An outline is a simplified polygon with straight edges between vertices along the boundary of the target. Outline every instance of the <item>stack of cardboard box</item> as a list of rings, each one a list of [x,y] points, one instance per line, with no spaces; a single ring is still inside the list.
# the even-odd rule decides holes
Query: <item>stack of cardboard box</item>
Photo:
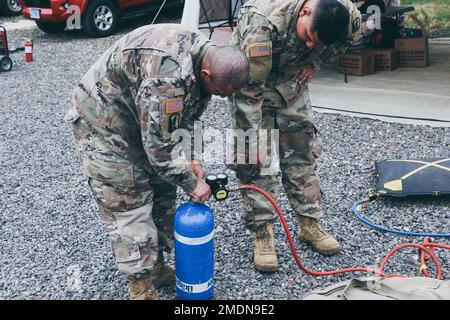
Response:
[[[338,61],[338,66],[345,68],[346,73],[350,75],[361,76],[367,75],[375,73],[375,65],[374,56],[370,52],[364,51],[354,51],[346,54],[340,57]]]
[[[395,48],[379,49],[369,49],[351,52],[348,53],[339,58],[338,65],[344,68],[347,74],[351,75],[362,76],[373,74],[377,71],[390,71],[394,70],[398,67],[427,67],[429,63],[428,42],[428,36],[416,38],[395,39]]]
[[[428,37],[422,37],[420,38],[396,39],[395,44],[395,49],[397,50],[399,58],[399,67],[427,67],[429,63],[428,42]]]
[[[391,71],[395,70],[398,66],[398,64],[397,53],[395,49],[373,49],[368,51],[373,55],[374,55],[375,63],[375,70],[378,71]]]

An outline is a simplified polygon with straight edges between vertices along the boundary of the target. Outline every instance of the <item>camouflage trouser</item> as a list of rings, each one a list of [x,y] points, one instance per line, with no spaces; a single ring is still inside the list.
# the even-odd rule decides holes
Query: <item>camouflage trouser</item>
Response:
[[[266,88],[264,94],[264,102],[262,110],[262,119],[261,129],[279,129],[279,151],[280,167],[282,175],[282,183],[289,199],[292,208],[296,214],[318,219],[323,216],[323,208],[319,178],[317,172],[317,165],[315,159],[322,153],[322,142],[315,129],[312,110],[308,92],[306,88],[288,105],[282,97],[274,89]],[[277,216],[271,204],[260,194],[250,190],[243,190],[242,194],[245,207],[245,212],[242,218],[248,228],[253,229],[258,226],[274,220]],[[240,164],[233,164],[228,166],[235,171],[238,178],[242,184],[252,184],[265,190],[276,198],[278,194],[278,183],[274,172],[269,174],[270,170],[262,169],[256,165]],[[245,118],[245,112],[239,109],[239,104],[233,103],[231,109],[232,127],[241,128],[241,123],[249,123]]]
[[[163,251],[170,251],[173,247],[173,222],[176,200],[176,186],[168,184],[160,179],[149,168],[145,169],[119,155],[111,149],[111,145],[103,135],[91,127],[83,118],[72,120],[77,150],[80,154],[84,174],[88,176],[89,184],[110,238],[118,269],[128,278],[139,278],[153,269],[159,253]]]

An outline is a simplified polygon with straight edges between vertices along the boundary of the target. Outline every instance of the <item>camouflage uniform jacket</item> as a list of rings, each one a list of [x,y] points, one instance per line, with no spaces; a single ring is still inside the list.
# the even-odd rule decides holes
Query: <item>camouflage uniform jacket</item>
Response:
[[[246,53],[250,63],[251,80],[249,86],[235,95],[236,102],[242,104],[241,108],[247,109],[248,127],[258,128],[261,121],[261,109],[263,102],[263,94],[265,86],[274,89],[281,95],[288,105],[302,92],[302,86],[295,80],[299,74],[306,66],[311,66],[316,71],[322,64],[331,62],[348,49],[350,42],[355,40],[361,35],[361,14],[350,0],[338,0],[348,8],[351,17],[347,34],[344,40],[332,45],[316,46],[309,50],[304,42],[296,36],[296,18],[306,0],[285,0],[281,1],[263,0],[249,0],[239,11],[238,24],[232,35],[231,43],[238,47]]]
[[[201,89],[199,79],[201,60],[211,43],[204,35],[181,26],[172,24],[161,24],[139,28],[122,38],[108,50],[103,55],[84,76],[74,93],[76,112],[91,126],[94,137],[99,136],[108,142],[108,148],[112,156],[117,155],[132,162],[150,173],[155,173],[169,183],[181,186],[186,192],[190,192],[195,188],[197,180],[186,160],[180,140],[171,138],[174,131],[179,128],[193,130],[194,122],[199,119],[212,96]],[[87,176],[95,177],[94,173],[90,172],[89,163],[83,163],[84,171]],[[71,117],[70,112],[66,119]]]

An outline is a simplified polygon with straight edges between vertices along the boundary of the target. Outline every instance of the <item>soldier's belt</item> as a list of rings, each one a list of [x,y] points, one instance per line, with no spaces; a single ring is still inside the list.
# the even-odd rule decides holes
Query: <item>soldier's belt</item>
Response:
[[[435,196],[442,195],[450,195],[450,158],[433,158],[422,160],[389,160],[381,161],[376,163],[377,183],[377,193],[381,196],[388,196],[401,197],[419,195],[431,195]]]

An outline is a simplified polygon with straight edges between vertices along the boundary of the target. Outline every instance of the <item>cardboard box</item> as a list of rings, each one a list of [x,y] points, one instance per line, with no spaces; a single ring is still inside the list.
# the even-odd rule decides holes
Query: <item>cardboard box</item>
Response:
[[[397,51],[394,49],[372,49],[367,51],[374,55],[375,65],[375,71],[390,71],[395,70],[398,66]]]
[[[428,41],[428,37],[423,37],[419,38],[396,39],[395,44],[395,48],[398,52],[399,64],[400,67],[427,67],[429,64],[429,56]]]
[[[374,56],[370,52],[364,51],[359,52],[351,52],[344,55],[339,58],[338,62],[338,66],[343,67],[348,75],[362,76],[376,73],[375,72],[375,65]]]

